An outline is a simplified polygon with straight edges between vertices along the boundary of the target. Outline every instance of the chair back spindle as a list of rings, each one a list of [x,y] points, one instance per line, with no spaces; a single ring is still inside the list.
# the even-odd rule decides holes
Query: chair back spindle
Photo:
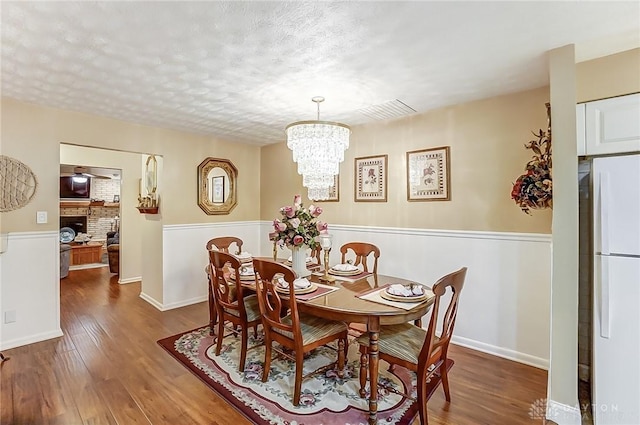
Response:
[[[352,242],[344,244],[340,249],[341,253],[341,264],[346,262],[349,250],[355,255],[355,259],[352,264],[355,266],[362,265],[364,271],[369,272],[368,263],[368,256],[373,253],[373,266],[372,273],[377,274],[378,259],[380,255],[380,249],[375,245],[363,242]]]
[[[277,328],[287,332],[291,332],[294,336],[300,335],[299,326],[299,317],[293,283],[296,277],[295,273],[291,268],[279,263],[267,260],[253,259],[255,275],[256,289],[260,309],[263,320],[266,324],[265,327]],[[280,278],[289,284],[289,296],[288,305],[290,312],[291,324],[283,322],[281,313],[284,306],[276,287]]]
[[[468,268],[464,267],[459,270],[451,273],[441,278],[433,285],[432,290],[435,295],[435,299],[432,307],[431,316],[427,330],[426,338],[419,355],[420,362],[426,362],[435,350],[441,348],[443,352],[441,358],[446,358],[446,353],[452,336],[457,314],[459,297],[463,287]],[[451,299],[443,318],[442,323],[442,329],[440,337],[436,339],[436,332],[438,320],[438,315],[441,298],[447,293],[447,288],[451,288]]]
[[[220,237],[213,238],[208,241],[205,248],[209,251],[216,249],[223,252],[229,253],[230,246],[235,243],[237,251],[234,253],[239,255],[242,251],[243,242],[241,238],[230,236]]]
[[[225,252],[214,250],[209,251],[210,265],[210,281],[213,288],[214,297],[219,309],[235,310],[239,311],[242,317],[246,317],[244,310],[244,303],[240,302],[243,298],[243,289],[239,277],[239,272],[241,264],[237,257]],[[227,266],[235,271],[236,279],[232,280],[229,275],[230,274],[223,269]],[[218,314],[221,316],[222,312],[218,310]]]

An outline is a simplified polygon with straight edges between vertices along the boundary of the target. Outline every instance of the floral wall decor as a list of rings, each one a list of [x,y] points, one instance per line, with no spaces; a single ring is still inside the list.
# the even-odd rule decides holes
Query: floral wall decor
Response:
[[[516,203],[525,213],[530,214],[530,209],[537,209],[552,208],[552,178],[551,174],[552,164],[552,146],[551,131],[550,104],[546,102],[548,126],[546,131],[540,129],[538,133],[532,132],[536,139],[525,144],[525,148],[532,150],[534,154],[532,158],[525,166],[525,173],[518,177],[513,185],[511,196]]]

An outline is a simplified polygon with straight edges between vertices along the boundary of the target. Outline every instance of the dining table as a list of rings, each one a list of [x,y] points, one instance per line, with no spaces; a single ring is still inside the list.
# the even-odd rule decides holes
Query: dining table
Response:
[[[355,276],[332,276],[335,280],[329,282],[322,280],[326,273],[316,271],[306,278],[319,289],[314,292],[296,296],[298,309],[301,312],[330,320],[364,324],[369,337],[368,368],[370,386],[368,424],[377,424],[379,358],[378,339],[381,326],[405,323],[421,319],[428,311],[433,303],[434,297],[429,288],[425,291],[425,298],[419,302],[405,303],[384,300],[376,295],[392,284],[412,285],[417,282],[397,277],[385,275],[368,273],[361,273]],[[255,282],[247,281],[245,285],[249,289],[254,286]],[[365,397],[365,393],[361,390],[360,396]],[[287,296],[281,295],[286,300]]]

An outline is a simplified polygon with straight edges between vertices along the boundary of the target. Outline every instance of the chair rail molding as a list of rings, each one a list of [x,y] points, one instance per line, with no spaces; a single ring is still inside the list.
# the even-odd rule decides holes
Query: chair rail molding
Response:
[[[334,248],[351,241],[369,242],[379,247],[381,252],[378,268],[378,274],[401,277],[431,286],[438,278],[463,266],[468,267],[465,290],[460,299],[460,306],[452,342],[487,353],[544,369],[549,368],[551,260],[551,235],[547,234],[375,227],[329,224]],[[271,221],[262,221],[261,226],[261,255],[272,256],[273,246],[267,236],[273,227]],[[340,261],[339,249],[331,249],[330,258],[332,264]],[[287,252],[279,256],[289,256]]]

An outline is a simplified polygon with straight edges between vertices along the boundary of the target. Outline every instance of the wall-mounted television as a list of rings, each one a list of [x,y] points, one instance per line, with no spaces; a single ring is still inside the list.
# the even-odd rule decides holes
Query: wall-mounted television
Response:
[[[66,176],[64,177],[60,177],[60,199],[90,199],[90,189],[91,179],[89,178],[82,179],[75,176]]]

